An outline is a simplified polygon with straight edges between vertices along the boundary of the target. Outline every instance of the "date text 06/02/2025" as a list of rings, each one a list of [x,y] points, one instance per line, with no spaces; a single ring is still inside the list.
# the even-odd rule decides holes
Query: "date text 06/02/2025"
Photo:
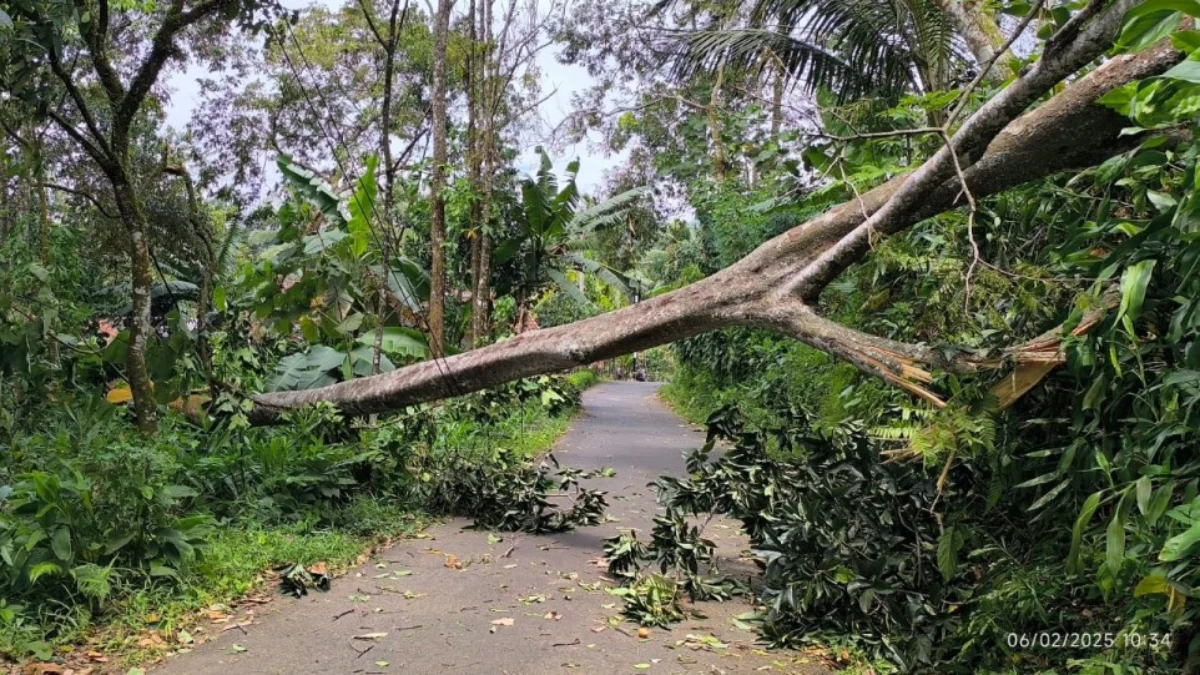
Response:
[[[1007,633],[1005,639],[1009,648],[1078,649],[1109,648],[1113,647],[1130,648],[1147,648],[1154,649],[1171,646],[1171,633],[1139,633],[1073,632],[1069,633],[1037,632],[1035,633]]]

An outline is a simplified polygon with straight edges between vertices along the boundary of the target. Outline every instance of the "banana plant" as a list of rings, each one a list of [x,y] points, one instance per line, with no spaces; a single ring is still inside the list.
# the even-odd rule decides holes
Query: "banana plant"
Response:
[[[289,355],[280,361],[269,387],[274,390],[305,389],[372,374],[377,365],[381,373],[395,368],[389,356],[409,360],[426,358],[428,351],[425,335],[403,323],[420,313],[429,293],[428,273],[415,261],[400,255],[386,256],[380,240],[382,219],[377,212],[376,158],[368,158],[363,176],[348,190],[340,193],[314,172],[281,155],[277,165],[296,198],[279,209],[281,226],[255,265],[252,298],[258,317],[272,319],[282,334],[293,335],[296,328],[308,344],[307,350]],[[400,325],[387,325],[380,307],[380,292],[390,295],[389,304]]]
[[[571,276],[593,276],[618,289],[633,302],[638,297],[626,275],[587,256],[584,251],[584,242],[590,234],[621,222],[629,208],[650,191],[645,187],[632,189],[595,204],[580,209],[582,200],[576,181],[579,168],[578,159],[568,164],[562,185],[553,172],[551,160],[542,147],[535,149],[540,157],[540,166],[535,175],[524,178],[520,184],[520,201],[516,210],[516,234],[498,245],[493,262],[498,266],[515,261],[521,280],[516,294],[521,305],[529,302],[544,286],[553,285],[581,304],[590,305],[588,298]]]

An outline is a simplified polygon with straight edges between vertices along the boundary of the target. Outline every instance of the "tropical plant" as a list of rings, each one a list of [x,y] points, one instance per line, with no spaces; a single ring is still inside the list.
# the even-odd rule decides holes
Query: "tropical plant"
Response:
[[[824,89],[834,92],[841,102],[871,95],[892,99],[909,91],[926,92],[947,89],[968,62],[963,42],[957,37],[949,16],[932,0],[906,0],[902,2],[880,3],[867,0],[836,1],[816,0],[759,0],[747,9],[749,26],[733,28],[724,11],[710,12],[710,26],[682,34],[683,50],[677,50],[676,67],[680,74],[689,78],[701,72],[715,73],[724,69],[741,71],[761,79],[769,72],[779,73],[811,92]],[[674,0],[660,2],[659,9],[683,3]],[[707,14],[699,9],[689,8],[692,14]]]
[[[520,281],[515,289],[520,307],[525,307],[546,284],[552,284],[561,292],[583,305],[591,305],[590,301],[571,276],[593,276],[634,298],[627,279],[619,272],[589,257],[579,248],[589,234],[618,224],[626,210],[649,192],[646,188],[631,189],[589,206],[583,206],[576,180],[579,168],[579,160],[568,163],[564,185],[555,177],[549,155],[540,146],[537,150],[540,163],[536,174],[522,179],[520,186],[521,199],[516,220],[518,234],[497,244],[494,261],[498,267],[512,261],[519,271]]]

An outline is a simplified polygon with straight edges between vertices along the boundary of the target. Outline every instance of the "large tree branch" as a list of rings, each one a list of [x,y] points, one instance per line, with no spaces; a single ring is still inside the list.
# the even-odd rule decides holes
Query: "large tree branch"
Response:
[[[860,257],[864,246],[869,246],[873,237],[905,226],[926,200],[928,193],[944,183],[955,174],[955,157],[968,167],[988,144],[1030,105],[1061,81],[1096,58],[1111,45],[1126,11],[1140,0],[1118,0],[1102,14],[1062,42],[1057,35],[1048,42],[1043,56],[1028,73],[997,94],[966,120],[950,141],[912,173],[881,208],[831,247],[806,264],[779,289],[779,295],[794,293],[811,300],[850,264]]]
[[[842,358],[858,358],[856,365],[885,378],[919,387],[925,371],[904,361],[951,369],[987,366],[948,362],[925,346],[898,343],[847,331],[816,316],[806,306],[828,281],[867,252],[867,238],[842,243],[873,219],[880,235],[896,232],[961,204],[962,186],[946,154],[941,153],[912,175],[897,178],[767,242],[734,265],[702,281],[624,309],[564,326],[522,334],[514,339],[448,358],[426,362],[384,374],[308,391],[265,394],[256,398],[255,422],[268,422],[286,409],[322,401],[332,402],[349,414],[367,414],[474,391],[522,377],[551,372],[663,344],[714,329],[736,325],[766,327],[792,334]],[[955,148],[967,162],[962,176],[977,199],[1067,169],[1091,166],[1130,147],[1140,139],[1119,134],[1128,121],[1095,101],[1106,92],[1133,81],[1161,73],[1183,57],[1166,42],[1138,54],[1116,57],[1039,106],[1016,119],[1018,104],[1027,105],[1042,94],[1028,84],[996,106],[984,106],[984,120],[968,119]],[[1102,36],[1089,24],[1077,36],[1091,45],[1085,50],[1066,45],[1059,48],[1074,68],[1054,71],[1066,77],[1104,50],[1103,35],[1112,35],[1107,24]],[[803,295],[779,292],[797,273],[830,256],[830,250],[838,253],[806,278]],[[1030,73],[1043,91],[1055,85],[1046,66]],[[788,312],[803,313],[800,325],[789,324]],[[899,193],[906,195],[903,207],[889,206]],[[919,177],[920,190],[905,187]],[[886,219],[876,217],[887,208],[892,215]],[[943,161],[946,168],[929,168]]]
[[[67,71],[58,53],[52,47],[47,49],[48,59],[51,70],[62,83],[74,103],[92,138],[88,140],[54,111],[50,111],[50,116],[69,134],[79,142],[89,152],[103,169],[112,163],[112,155],[111,150],[90,109],[71,76]]]
[[[99,79],[107,94],[111,107],[119,106],[125,94],[124,88],[107,54],[109,8],[107,0],[99,0],[95,13],[87,0],[75,0],[76,11],[79,17],[78,26],[80,33],[88,47],[93,65]],[[83,18],[90,15],[90,19],[84,22]]]
[[[237,0],[206,0],[187,10],[183,10],[183,0],[175,0],[168,11],[165,19],[154,36],[149,54],[138,68],[119,104],[114,104],[113,135],[113,144],[120,146],[127,142],[129,130],[136,115],[169,58],[178,51],[175,40],[180,32],[226,8]]]

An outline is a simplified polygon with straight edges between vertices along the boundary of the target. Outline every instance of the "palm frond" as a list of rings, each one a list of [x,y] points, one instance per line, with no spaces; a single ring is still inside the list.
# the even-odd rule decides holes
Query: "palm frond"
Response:
[[[615,222],[619,218],[623,211],[627,209],[638,199],[649,193],[649,187],[639,187],[621,193],[576,213],[568,223],[567,228],[568,232],[585,231],[591,231]]]
[[[557,285],[561,291],[565,293],[581,305],[586,306],[592,306],[591,302],[581,290],[573,283],[572,283],[562,271],[553,267],[545,267],[546,273]]]
[[[247,240],[247,230],[243,222],[239,220],[233,220],[228,223],[227,230],[216,253],[214,264],[214,274],[219,278],[223,278],[233,271],[233,255]]]
[[[904,65],[890,55],[886,41],[870,46],[858,46],[848,54],[842,55],[813,42],[763,29],[734,29],[691,32],[683,38],[683,49],[674,60],[678,76],[688,78],[723,67],[740,70],[759,78],[771,67],[781,67],[788,81],[808,92],[824,88],[836,92],[843,100],[878,91],[893,92],[901,90],[912,81]]]
[[[729,66],[759,75],[769,68],[781,68],[791,84],[809,91],[828,88],[842,101],[867,95],[880,95],[890,99],[919,84],[927,88],[943,85],[953,63],[964,58],[961,44],[944,14],[929,0],[759,0],[750,10],[750,27],[682,33],[673,61],[678,75],[687,77]]]

